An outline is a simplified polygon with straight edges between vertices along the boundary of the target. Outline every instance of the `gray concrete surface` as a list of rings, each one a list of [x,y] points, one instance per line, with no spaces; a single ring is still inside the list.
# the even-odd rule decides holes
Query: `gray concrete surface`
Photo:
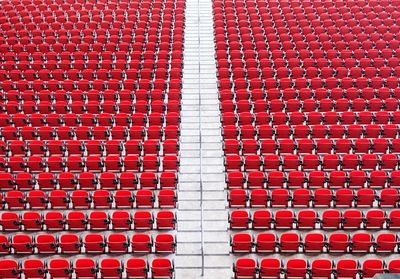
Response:
[[[186,0],[186,25],[182,99],[181,152],[181,164],[179,178],[178,230],[177,234],[178,246],[175,258],[176,268],[176,278],[201,278],[203,273],[203,278],[231,278],[231,259],[229,255],[229,240],[227,229],[226,196],[225,190],[221,132],[220,128],[219,105],[215,68],[212,5],[211,0]]]

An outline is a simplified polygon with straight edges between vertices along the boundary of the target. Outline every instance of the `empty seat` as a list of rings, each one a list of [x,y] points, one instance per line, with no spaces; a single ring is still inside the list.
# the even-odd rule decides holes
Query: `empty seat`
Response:
[[[333,210],[325,210],[322,214],[322,222],[321,227],[324,229],[339,229],[341,225],[341,215],[340,211],[331,209]]]
[[[175,251],[176,242],[174,236],[170,234],[157,234],[155,238],[155,252],[158,253],[174,253]]]
[[[89,234],[85,236],[83,240],[83,243],[86,253],[103,253],[105,252],[105,248],[106,246],[104,238],[102,234]]]
[[[168,259],[164,258],[157,258],[152,261],[151,266],[151,273],[153,278],[173,278],[174,272],[174,265],[172,261]]]
[[[99,264],[100,273],[102,278],[121,278],[122,275],[124,270],[120,260],[113,258],[105,258],[107,259],[102,259]]]
[[[229,190],[228,196],[229,194],[228,198],[229,206],[232,207],[246,207],[246,204],[248,200],[247,192],[245,190],[239,189],[235,189],[230,191]]]
[[[70,263],[68,260],[60,258],[56,258],[49,260],[47,264],[47,269],[49,273],[52,278],[68,278],[72,272],[72,268]]]
[[[256,252],[265,253],[270,253],[275,252],[275,248],[277,244],[277,240],[275,235],[271,233],[261,233],[257,235],[255,243],[256,251]]]
[[[68,226],[69,230],[84,230],[86,229],[87,221],[87,217],[85,213],[78,211],[70,211],[72,212],[68,212],[66,216],[66,222]]]
[[[244,233],[238,233],[240,234],[236,234],[231,237],[231,244],[232,252],[236,253],[237,252],[247,252],[247,253],[251,252],[253,245],[252,235]]]
[[[304,252],[309,252],[313,253],[317,252],[320,253],[324,251],[325,243],[325,237],[323,234],[319,233],[307,233],[304,239]]]
[[[373,209],[368,211],[367,212],[365,215],[365,228],[368,229],[381,229],[384,227],[386,220],[385,212],[383,210],[377,209]],[[355,217],[353,218],[358,218],[356,217]]]
[[[97,274],[97,266],[96,262],[92,259],[88,258],[78,258],[73,264],[73,268],[78,279],[79,278],[96,278]]]
[[[329,236],[329,252],[335,252],[346,253],[350,244],[350,240],[348,235],[344,233],[334,233]]]
[[[247,229],[251,220],[248,212],[244,210],[235,210],[233,211],[232,211],[229,218],[230,228],[233,229]],[[270,224],[271,223],[267,224],[270,225]]]
[[[34,249],[33,242],[31,236],[23,234],[17,234],[12,236],[12,243],[14,251],[14,253],[19,254],[32,254]]]
[[[265,258],[261,260],[260,265],[260,269],[259,273],[261,278],[279,278],[282,268],[283,268],[280,260],[279,259],[269,258]]]
[[[154,207],[155,197],[152,191],[148,190],[138,190],[136,193],[136,207],[139,208],[152,208]]]
[[[318,217],[317,213],[313,210],[302,210],[298,212],[297,217],[297,225],[298,229],[314,229],[316,225],[318,218]]]
[[[389,233],[383,233],[376,236],[376,244],[375,251],[378,252],[393,252],[395,249],[398,242],[398,240],[397,235]]]
[[[48,234],[41,234],[36,236],[35,245],[39,253],[51,253],[53,254],[57,252],[57,241],[54,235]]]
[[[300,245],[300,238],[298,234],[297,233],[285,232],[286,233],[282,233],[280,237],[280,245],[279,247],[281,252],[286,252],[295,253],[299,251]]]
[[[357,229],[361,228],[363,216],[362,217],[362,212],[358,210],[345,210],[343,214],[343,224],[342,222],[343,229]]]
[[[45,213],[43,222],[46,228],[46,230],[63,230],[65,222],[64,221],[64,217],[62,213],[58,211],[50,211],[46,213]]]
[[[258,210],[254,212],[253,216],[253,220],[249,219],[248,213],[245,211],[239,211],[234,214],[234,212],[233,211],[230,217],[231,229],[233,220],[237,222],[238,228],[245,227],[243,228],[248,228],[250,222],[252,221],[252,225],[253,229],[270,229],[272,226],[273,220],[271,212],[267,210]]]
[[[62,234],[59,238],[59,243],[60,251],[63,253],[74,253],[72,254],[80,253],[82,245],[81,240],[79,236],[75,234]]]
[[[356,260],[348,259],[341,259],[337,261],[336,266],[336,270],[339,278],[355,278],[356,275],[358,271],[358,264]]]
[[[237,278],[254,278],[256,277],[257,267],[257,263],[254,259],[246,258],[241,258],[235,261],[233,269],[235,274],[236,279]]]
[[[171,230],[175,228],[176,220],[176,218],[174,212],[170,211],[159,211],[156,215],[156,228],[158,229]]]
[[[132,250],[133,252],[146,253],[150,253],[152,250],[153,242],[151,236],[150,236],[146,234],[134,234],[133,236],[132,234],[131,243]]]
[[[131,227],[132,222],[132,218],[129,212],[127,211],[114,211],[111,215],[111,220],[112,228],[115,230],[129,230]],[[139,212],[138,216],[139,219],[141,214]],[[143,213],[143,215],[147,215],[148,214]],[[143,218],[146,217],[148,216],[144,216]],[[143,221],[145,224],[144,220]]]
[[[396,259],[392,260],[388,263],[388,269],[389,273],[398,273],[400,265],[400,260]]]
[[[361,252],[368,253],[370,250],[371,249],[373,240],[371,235],[367,233],[357,233],[352,236],[352,252]]]
[[[304,278],[307,271],[308,265],[306,261],[302,259],[290,259],[286,262],[286,266],[287,278]]]
[[[311,273],[313,277],[320,278],[330,277],[332,272],[333,272],[333,266],[331,261],[327,259],[315,259],[317,260],[313,260],[311,264]]]
[[[18,262],[12,259],[3,259],[1,260],[0,261],[1,266],[0,270],[0,274],[2,278],[19,278],[20,276],[19,270],[20,271]]]
[[[127,190],[118,190],[114,192],[114,196],[115,204],[116,208],[132,208],[133,206],[134,201],[134,197],[131,191]]]
[[[295,219],[294,213],[290,210],[280,210],[275,213],[275,228],[278,229],[291,229],[293,226],[293,222]]]
[[[27,278],[45,278],[46,269],[45,264],[42,260],[38,259],[27,259],[23,261],[22,267],[22,271],[26,279]]]
[[[127,252],[128,250],[129,244],[129,240],[127,236],[123,234],[115,233],[108,235],[107,239],[107,243],[108,249],[110,253],[120,253]]]
[[[363,278],[371,278],[375,276],[375,274],[382,273],[384,273],[384,261],[380,259],[368,259],[364,261],[362,265],[362,272]]]
[[[9,209],[14,210],[20,209],[20,210],[25,208],[25,196],[23,192],[19,191],[10,191],[8,192],[7,192],[5,197],[4,198],[7,205]]]
[[[151,229],[153,228],[153,224],[154,222],[153,217],[151,213],[147,211],[136,211],[134,214],[133,220],[134,228],[137,229]],[[125,225],[126,223],[128,221],[125,221]]]
[[[147,274],[149,269],[148,266],[147,262],[143,259],[139,258],[129,258],[126,262],[125,266],[127,277],[127,278],[131,279],[136,278],[147,278]]]
[[[161,208],[165,208],[169,207],[174,208],[176,207],[177,198],[174,190],[167,189],[163,189],[162,191],[161,189],[158,195],[158,206]]]

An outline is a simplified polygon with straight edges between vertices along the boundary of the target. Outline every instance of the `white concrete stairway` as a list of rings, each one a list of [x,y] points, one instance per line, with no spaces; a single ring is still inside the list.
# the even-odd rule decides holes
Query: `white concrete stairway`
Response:
[[[226,195],[224,177],[220,115],[214,54],[214,42],[212,4],[211,0],[186,0],[186,19],[183,82],[182,99],[181,146],[178,200],[177,253],[175,257],[176,273],[176,278],[206,278],[230,278],[232,260],[229,254],[229,241],[227,227]]]

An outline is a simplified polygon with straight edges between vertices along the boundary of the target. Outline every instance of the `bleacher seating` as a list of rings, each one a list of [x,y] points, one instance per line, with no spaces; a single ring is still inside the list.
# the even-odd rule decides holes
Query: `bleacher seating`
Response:
[[[175,215],[179,161],[179,147],[185,1],[181,0],[106,0],[96,1],[11,0],[0,3],[0,191],[2,242],[2,252],[35,254],[35,259],[3,260],[0,278],[19,278],[23,273],[25,278],[45,278],[49,272],[52,278],[70,278],[73,272],[77,278],[145,278],[149,276],[156,278],[173,277],[173,263],[168,259],[154,259],[150,267],[143,259],[131,259],[125,264],[119,259],[105,259],[95,262],[91,259],[78,259],[73,265],[60,259],[42,260],[40,254],[73,253],[175,253]],[[159,232],[128,235],[105,232],[113,230],[163,230]],[[28,231],[46,231],[46,234],[30,235]],[[98,231],[82,236],[78,231]],[[69,231],[61,236],[53,231]],[[149,241],[143,246],[145,237]]]
[[[31,259],[27,259],[19,262],[15,260],[9,259],[0,260],[0,278],[20,278],[21,273],[26,278],[45,278],[47,272],[53,278],[70,278],[72,274],[76,278],[148,278],[149,275],[152,278],[172,278],[174,270],[174,262],[165,258],[158,258],[153,260],[150,265],[146,260],[139,258],[128,258],[127,260],[121,261],[116,258],[104,258],[99,261],[96,261],[90,258],[82,258],[76,259],[73,263],[63,258],[54,258],[49,260]]]
[[[69,233],[60,235],[52,234],[40,234],[35,237],[27,234],[15,234],[10,238],[0,234],[1,252],[3,254],[54,254],[59,253],[68,254],[91,253],[153,253],[174,253],[176,244],[174,236],[170,234],[157,234],[154,240],[149,234],[139,233],[130,236],[120,233],[112,233],[106,236],[101,233],[93,233],[85,235],[83,238],[73,233]]]
[[[258,209],[251,214],[245,210],[234,210],[230,212],[229,221],[231,229],[286,229],[337,229],[348,230],[361,229],[365,230],[388,229],[397,230],[400,226],[400,210],[396,209],[387,213],[381,209],[372,209],[364,212],[358,209],[346,209],[342,210],[336,209],[326,209],[320,214],[314,210],[310,209],[301,210],[296,213],[290,209],[282,209],[274,211],[266,209]]]
[[[255,257],[238,259],[234,266],[235,278],[330,278],[332,273],[335,278],[350,277],[370,278],[377,272],[392,271],[381,259],[362,259],[358,262],[347,257],[356,253],[395,252],[398,226],[399,178],[399,68],[399,1],[348,1],[214,0],[213,4],[216,60],[218,80],[229,217],[232,253],[256,253]],[[295,256],[301,253],[335,253],[346,254],[337,261],[317,260],[310,263]],[[286,262],[276,259],[260,259],[260,253],[291,253]],[[303,230],[319,230],[306,234]],[[378,230],[389,230],[388,235]],[[272,230],[263,233],[255,230]]]
[[[49,211],[43,214],[38,211],[25,211],[24,213],[12,212],[3,212],[0,216],[0,226],[3,231],[17,231],[21,230],[30,231],[37,231],[82,230],[128,230],[132,229],[137,230],[145,229],[148,230],[155,229],[172,230],[175,228],[176,220],[175,212],[171,211],[161,210],[154,213],[152,211],[140,210],[131,213],[126,210],[121,210],[109,212],[99,210],[88,212],[77,210],[66,212],[62,211]]]
[[[368,259],[361,262],[353,259],[341,259],[336,262],[328,259],[319,259],[313,260],[310,264],[306,259],[296,258],[290,259],[284,262],[276,258],[264,258],[257,262],[256,260],[249,258],[239,258],[234,265],[235,278],[257,278],[277,278],[281,278],[281,273],[285,274],[286,278],[305,278],[309,273],[314,277],[325,278],[329,278],[332,273],[339,278],[356,278],[357,274],[363,278],[373,278],[375,274],[386,272],[393,273],[398,273],[400,261],[397,259],[386,262],[380,259]]]
[[[322,233],[310,233],[284,232],[279,236],[273,233],[259,233],[255,235],[248,233],[240,233],[234,234],[231,238],[231,244],[232,252],[237,253],[277,253],[275,252],[284,253],[380,253],[378,252],[392,253],[396,252],[398,248],[398,235],[391,233],[382,233],[377,235],[375,240],[373,234],[367,233],[360,233],[348,234],[343,232],[331,233],[329,236]]]

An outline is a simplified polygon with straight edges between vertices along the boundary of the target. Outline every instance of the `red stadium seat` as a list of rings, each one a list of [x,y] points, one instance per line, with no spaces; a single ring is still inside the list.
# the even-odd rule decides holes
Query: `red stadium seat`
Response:
[[[23,261],[22,267],[22,271],[26,279],[27,278],[45,278],[46,269],[45,264],[42,260],[38,259],[27,259]]]
[[[41,234],[36,236],[35,245],[39,253],[52,253],[52,254],[56,253],[57,249],[57,242],[55,236],[50,234]]]
[[[302,210],[298,212],[297,217],[297,228],[300,229],[311,229],[315,228],[318,218],[318,217],[317,213],[313,210]]]
[[[33,244],[33,238],[32,240],[31,236],[22,234],[15,234],[17,235],[13,235],[11,239],[13,248],[15,254],[32,254],[33,252],[34,247]]]
[[[304,239],[304,252],[309,252],[314,253],[316,252],[320,253],[324,251],[325,241],[325,237],[323,234],[319,233],[307,233]]]
[[[108,249],[110,253],[126,253],[128,250],[129,244],[129,240],[126,235],[117,233],[112,234],[108,235],[107,239],[107,243]]]
[[[342,222],[343,229],[357,229],[361,228],[362,222],[362,212],[358,210],[353,210],[352,209],[344,211],[343,216],[343,224]]]
[[[127,278],[131,279],[132,278],[147,278],[147,274],[149,269],[148,266],[147,262],[143,259],[139,258],[131,258],[129,259],[128,259],[125,265],[126,272],[127,274]]]
[[[381,229],[383,228],[386,221],[386,215],[384,211],[379,209],[373,209],[368,211],[367,211],[365,215],[365,228],[370,229]]]
[[[18,214],[14,212],[3,212],[1,215],[0,219],[0,223],[3,231],[15,231],[20,230],[21,227],[20,218]]]
[[[366,253],[370,252],[370,250],[372,246],[372,237],[370,234],[366,233],[357,233],[352,236],[352,242],[351,251],[354,252],[361,252]]]
[[[338,278],[355,278],[357,273],[358,273],[358,264],[356,260],[348,259],[340,259],[336,264],[336,270]]]
[[[65,259],[59,258],[48,260],[47,269],[50,275],[54,278],[68,278],[69,276],[72,272],[72,270],[70,262]]]
[[[392,260],[391,260],[388,265],[388,269],[389,273],[398,273],[399,268],[400,264],[400,261],[396,259]]]
[[[1,266],[0,270],[0,274],[2,278],[20,278],[20,272],[19,265],[17,261],[12,259],[4,259],[0,261]]]
[[[278,259],[269,258],[265,258],[261,260],[260,265],[260,271],[259,271],[261,278],[279,278],[280,276],[281,271],[283,267],[281,261]]]
[[[268,252],[270,253],[275,252],[275,248],[277,244],[277,240],[275,235],[271,233],[261,233],[257,235],[257,236],[255,244],[257,253],[264,253]]]
[[[111,215],[111,220],[112,228],[115,230],[129,230],[131,226],[132,221],[130,213],[127,211],[114,211]]]
[[[156,228],[160,230],[160,229],[165,230],[170,230],[175,228],[176,218],[174,212],[170,211],[159,211],[156,215]]]
[[[397,236],[395,234],[387,233],[381,233],[383,234],[379,234],[375,239],[376,243],[375,251],[378,252],[393,252],[398,242]]]
[[[174,190],[165,189],[164,190],[160,190],[158,196],[158,206],[161,208],[171,207],[174,208],[176,207],[177,198]]]
[[[275,228],[278,229],[291,229],[293,226],[293,222],[295,219],[294,213],[290,210],[277,210],[275,214]]]
[[[66,216],[66,222],[68,226],[69,230],[85,230],[87,225],[87,217],[85,213],[78,211],[70,211],[72,212],[68,212]]]
[[[174,253],[175,251],[176,242],[174,236],[170,234],[158,234],[155,238],[155,252],[158,253]]]
[[[86,258],[78,258],[73,264],[73,268],[77,278],[95,278],[97,275],[97,266],[96,262],[92,259]]]
[[[104,253],[106,245],[105,242],[105,240],[102,234],[89,234],[85,236],[83,240],[83,243],[86,253]]]
[[[287,279],[288,278],[304,278],[305,275],[307,271],[308,265],[306,261],[302,259],[289,259],[286,264]]]
[[[114,196],[115,204],[116,208],[132,208],[133,206],[134,201],[134,197],[131,192],[132,191],[126,190],[117,190],[116,192],[115,190]]]
[[[282,233],[280,237],[280,247],[279,245],[280,252],[282,252],[295,253],[299,251],[300,245],[300,239],[299,235],[295,233],[285,232],[286,233]]]
[[[242,233],[238,233],[240,234],[236,234],[231,237],[231,244],[232,252],[234,253],[241,252],[245,252],[249,253],[252,251],[253,243],[252,237],[250,234]]]
[[[362,265],[362,272],[363,278],[371,278],[375,276],[375,274],[382,273],[384,272],[384,261],[380,259],[368,259],[364,261]]]
[[[336,229],[340,228],[341,224],[341,215],[340,211],[331,209],[333,210],[325,210],[322,214],[322,222],[321,227],[324,229]]]
[[[311,272],[313,277],[325,277],[325,276],[329,277],[333,270],[332,262],[330,260],[324,259],[315,259],[317,260],[313,260],[311,264]]]
[[[136,207],[139,208],[152,208],[154,207],[155,197],[152,191],[148,190],[138,190],[136,193]]]
[[[103,279],[104,278],[120,278],[123,273],[124,269],[120,261],[120,260],[113,258],[105,258],[107,259],[102,259],[99,264],[100,273]]]
[[[256,277],[257,267],[257,263],[254,259],[246,258],[242,258],[237,260],[236,261],[233,268],[234,268],[235,278],[254,278]]]
[[[25,209],[25,196],[23,192],[19,191],[11,191],[7,192],[5,197],[4,198],[8,208],[11,210],[15,210],[17,209],[22,210],[20,209]]]
[[[109,226],[110,220],[109,222],[109,217],[107,213],[103,211],[93,211],[89,213],[88,220],[89,225],[91,230],[107,230]]]
[[[251,220],[248,212],[244,210],[235,210],[233,211],[232,211],[229,218],[230,228],[233,229],[247,229]]]
[[[153,278],[173,278],[174,272],[174,265],[172,261],[168,259],[164,258],[157,258],[159,259],[154,259],[151,264],[151,273]]]
[[[81,241],[80,237],[74,234],[62,234],[59,239],[59,243],[60,251],[63,253],[71,253],[75,254],[76,253],[80,253],[82,244]]]

